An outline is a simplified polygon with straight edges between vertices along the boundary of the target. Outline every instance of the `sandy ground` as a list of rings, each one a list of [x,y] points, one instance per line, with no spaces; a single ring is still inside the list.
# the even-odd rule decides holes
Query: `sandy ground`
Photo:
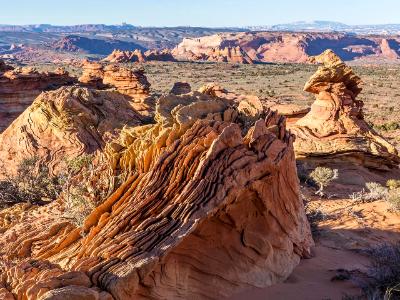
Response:
[[[389,205],[384,201],[377,201],[370,203],[356,203],[350,199],[321,199],[311,196],[309,206],[313,209],[319,209],[326,217],[318,223],[318,230],[315,236],[316,246],[312,249],[314,258],[302,260],[298,266],[285,282],[263,289],[252,289],[241,293],[231,298],[233,300],[262,300],[266,299],[283,300],[291,299],[302,300],[329,300],[343,299],[343,295],[358,296],[363,295],[353,279],[345,280],[335,280],[335,276],[342,274],[340,269],[358,274],[365,271],[369,261],[367,257],[359,252],[372,246],[384,243],[400,241],[400,215],[390,211]]]

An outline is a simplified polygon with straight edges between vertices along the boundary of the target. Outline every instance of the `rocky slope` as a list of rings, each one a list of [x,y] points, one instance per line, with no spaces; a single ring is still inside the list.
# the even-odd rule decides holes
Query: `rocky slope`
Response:
[[[400,38],[397,36],[390,37],[384,36],[359,36],[337,33],[301,33],[279,32],[245,32],[237,33],[219,34],[197,38],[188,38],[183,40],[173,51],[174,55],[182,59],[195,60],[207,60],[208,55],[216,49],[235,48],[239,47],[245,57],[247,54],[254,62],[287,62],[302,63],[307,62],[308,58],[318,54],[329,48],[333,50],[344,60],[351,60],[369,57],[376,59],[381,59],[396,60],[400,58]]]
[[[87,217],[82,227],[76,227],[64,215],[64,195],[57,201],[47,206],[20,211],[14,221],[3,223],[0,215],[0,293],[6,297],[14,295],[24,299],[139,299],[152,298],[183,299],[220,299],[250,286],[264,287],[286,279],[302,257],[307,257],[313,242],[299,195],[299,186],[294,160],[293,137],[285,128],[285,119],[273,112],[264,109],[257,97],[230,93],[217,85],[208,85],[195,92],[179,95],[169,94],[158,99],[154,124],[125,126],[118,138],[107,144],[102,156],[108,163],[109,169],[123,171],[128,174],[127,180]],[[91,105],[87,106],[81,98],[70,97],[60,103],[73,103],[71,131],[82,123],[93,122],[98,126],[96,109]],[[113,106],[115,102],[97,101],[106,92],[92,92],[96,106]],[[102,110],[103,122],[113,122],[117,114]],[[41,95],[44,99],[54,93],[74,92],[70,88]],[[27,124],[21,122],[19,127],[15,122],[14,131],[21,130]],[[55,131],[50,131],[45,137],[58,135]],[[60,106],[60,113],[65,109],[69,111],[66,106]],[[77,88],[83,93],[90,93],[85,89]],[[58,130],[65,134],[62,125]],[[85,117],[81,122],[78,116]]]
[[[64,69],[59,68],[52,72],[39,72],[33,68],[28,67],[13,69],[0,62],[0,132],[10,125],[13,120],[25,110],[42,91],[55,89],[61,86],[73,84],[76,80],[68,74]]]

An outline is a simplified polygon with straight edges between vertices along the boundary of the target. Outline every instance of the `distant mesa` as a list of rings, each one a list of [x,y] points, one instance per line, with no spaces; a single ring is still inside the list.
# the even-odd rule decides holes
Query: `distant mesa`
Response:
[[[180,60],[198,60],[221,61],[243,63],[250,63],[257,62],[264,63],[271,62],[304,63],[308,62],[308,58],[318,54],[327,49],[332,49],[344,60],[351,60],[368,58],[375,59],[382,59],[395,60],[399,58],[400,52],[400,37],[394,37],[390,38],[375,36],[358,36],[341,33],[302,33],[280,32],[250,32],[244,33],[239,33],[219,34],[197,38],[186,38],[178,45],[173,50],[174,56]]]
[[[50,45],[51,48],[58,51],[75,52],[89,53],[90,54],[107,55],[115,49],[120,49],[124,51],[129,50],[133,50],[138,49],[143,51],[145,48],[138,44],[133,42],[129,42],[113,39],[101,39],[89,38],[76,35],[67,35],[59,40],[54,42]]]

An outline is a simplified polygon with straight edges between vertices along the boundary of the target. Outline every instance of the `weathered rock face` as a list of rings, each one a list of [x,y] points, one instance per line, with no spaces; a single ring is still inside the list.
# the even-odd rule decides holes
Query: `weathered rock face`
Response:
[[[111,295],[116,299],[220,299],[247,287],[254,286],[263,287],[285,279],[303,256],[308,256],[312,240],[300,197],[292,143],[294,137],[285,130],[285,119],[275,113],[263,110],[257,98],[235,95],[215,85],[209,85],[198,92],[177,96],[170,93],[157,101],[156,124],[140,126],[126,126],[119,137],[106,147],[105,154],[112,169],[123,169],[130,175],[116,192],[88,216],[82,228],[75,228],[62,215],[62,200],[30,212],[23,223],[9,225],[0,237],[0,282],[8,289],[26,299],[50,299],[50,295],[70,296],[75,289],[71,285],[79,285],[83,296],[104,290],[103,297]]]
[[[30,105],[33,101],[42,91],[55,89],[61,86],[73,84],[76,80],[67,73],[64,69],[60,68],[57,69],[53,72],[39,72],[32,68],[22,68],[12,69],[4,64],[0,67],[3,71],[0,70],[0,132],[1,132]]]
[[[64,87],[54,91],[42,93],[32,104],[29,108],[22,113],[0,136],[0,178],[6,172],[13,173],[20,162],[24,159],[36,156],[56,174],[64,165],[64,159],[76,157],[84,153],[92,153],[103,148],[106,142],[116,137],[124,125],[129,124],[134,125],[141,124],[141,116],[132,108],[130,99],[118,93],[103,91],[90,91],[86,88],[70,87]]]
[[[176,95],[180,95],[190,93],[191,91],[191,87],[189,83],[185,82],[178,82],[174,83],[173,87],[170,92],[171,93]]]
[[[279,115],[285,116],[288,125],[290,125],[296,123],[299,119],[303,118],[310,110],[310,108],[308,107],[292,104],[281,104],[277,103],[277,104],[272,105],[271,104],[270,109],[274,111],[277,111]]]
[[[149,97],[149,92],[150,84],[144,74],[144,69],[133,70],[125,68],[115,65],[109,65],[104,68],[104,74],[103,83],[114,87],[121,93],[129,96],[137,102],[141,102],[145,99]]]
[[[150,84],[144,74],[144,70],[142,69],[133,70],[117,65],[118,64],[105,65],[95,62],[89,62],[87,61],[82,64],[83,73],[79,80],[83,85],[94,88],[102,88],[113,87],[122,94],[130,96],[135,102],[140,102],[149,97]]]
[[[351,68],[345,65],[333,51],[328,50],[312,60],[322,64],[305,85],[304,90],[316,94],[316,100],[313,104],[309,113],[298,121],[290,128],[296,134],[295,150],[297,157],[302,158],[322,157],[352,161],[359,165],[381,170],[386,170],[398,166],[400,159],[396,149],[370,128],[363,118],[362,108],[363,102],[355,98],[361,91],[360,85],[362,80],[354,74]]]
[[[103,83],[104,72],[102,64],[97,62],[90,62],[92,61],[85,60],[82,65],[82,69],[83,71],[81,77],[78,79],[80,83],[84,86],[100,89],[106,87]]]
[[[143,54],[140,50],[128,51],[123,51],[116,49],[115,49],[111,54],[102,60],[105,62],[114,63],[118,63],[139,62],[145,62],[146,60],[145,56]]]

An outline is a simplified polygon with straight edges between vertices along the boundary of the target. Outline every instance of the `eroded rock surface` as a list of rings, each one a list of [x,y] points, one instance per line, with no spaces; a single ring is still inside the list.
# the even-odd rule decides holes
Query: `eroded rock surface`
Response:
[[[91,91],[86,88],[76,87],[64,87],[57,90],[43,93],[0,135],[0,175],[6,172],[13,173],[23,159],[36,156],[53,171],[58,171],[64,166],[63,161],[67,158],[71,159],[85,153],[93,153],[104,147],[106,142],[116,137],[124,125],[131,124],[141,124],[141,116],[133,109],[130,99],[118,93],[103,91]]]
[[[0,61],[0,133],[29,106],[33,101],[42,91],[55,89],[65,85],[72,85],[76,80],[72,77],[64,69],[59,68],[52,72],[38,72],[36,69],[27,67],[13,69]]]
[[[361,91],[361,79],[330,49],[311,59],[316,62],[322,64],[305,85],[304,90],[316,94],[316,100],[312,105],[309,113],[291,126],[291,130],[296,136],[295,148],[296,156],[300,159],[328,159],[332,161],[348,161],[364,167],[381,170],[397,169],[400,159],[394,146],[389,143],[372,129],[369,126],[363,118],[363,102],[355,98]]]
[[[250,286],[263,287],[285,280],[302,257],[308,256],[312,240],[302,201],[299,196],[299,186],[295,165],[292,136],[285,128],[285,119],[272,111],[264,110],[257,97],[239,96],[216,85],[209,85],[197,91],[182,95],[169,94],[157,100],[156,124],[125,126],[120,135],[106,146],[104,154],[112,170],[124,170],[129,178],[107,199],[88,216],[81,228],[77,228],[63,217],[63,198],[45,207],[32,209],[22,222],[9,223],[0,238],[0,293],[3,287],[25,299],[51,299],[54,294],[74,298],[78,290],[91,299],[107,299],[112,296],[116,299],[220,299]]]

